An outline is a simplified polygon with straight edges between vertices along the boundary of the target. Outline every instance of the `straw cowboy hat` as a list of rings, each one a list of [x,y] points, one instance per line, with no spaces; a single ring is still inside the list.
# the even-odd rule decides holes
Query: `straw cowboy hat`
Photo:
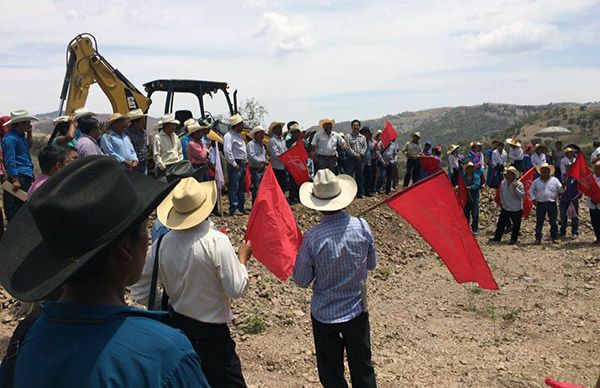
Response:
[[[333,119],[328,118],[324,118],[319,121],[319,127],[323,128],[324,130],[324,125],[328,123],[332,125],[333,126],[335,126],[335,120]]]
[[[126,120],[127,118],[127,116],[117,112],[111,115],[106,122],[107,126],[108,125],[113,122],[121,119]]]
[[[505,143],[509,145],[517,147],[521,147],[521,143],[517,140],[519,139],[509,138],[505,140]]]
[[[353,200],[357,193],[357,184],[351,176],[342,174],[337,176],[328,169],[322,169],[317,171],[313,182],[305,182],[300,188],[299,194],[301,203],[308,208],[320,211],[335,211],[340,210],[348,206]]]
[[[53,120],[53,124],[56,125],[61,124],[59,123],[64,123],[69,122],[69,116],[65,116],[60,116],[54,119]]]
[[[204,129],[208,129],[207,127],[202,125],[196,120],[192,118],[189,119],[188,119],[184,122],[184,126],[186,130],[187,134],[191,134],[199,130]]]
[[[126,172],[114,159],[103,156],[89,156],[69,163],[49,179],[22,207],[11,221],[0,243],[0,281],[7,291],[17,299],[28,301],[39,300],[58,288],[94,260],[107,246],[124,236],[131,227],[144,221],[174,186],[141,174]]]
[[[238,124],[243,122],[243,119],[241,115],[237,113],[230,117],[230,124],[232,127]]]
[[[566,147],[564,150],[565,155],[567,153],[571,153],[575,152],[575,149],[574,149],[570,147]]]
[[[74,112],[74,116],[75,120],[78,120],[84,117],[95,116],[96,114],[92,112],[86,107],[81,107],[83,108],[76,109]]]
[[[482,143],[478,141],[474,141],[470,143],[470,148],[472,148],[476,146],[482,146]]]
[[[175,115],[173,113],[169,113],[164,115],[160,118],[159,123],[162,125],[171,123],[174,124],[179,125],[180,123],[180,121],[175,119]]]
[[[464,170],[466,171],[467,169],[472,167],[473,169],[475,168],[475,164],[473,162],[469,161],[466,165],[465,163]]]
[[[266,132],[264,128],[260,125],[255,127],[249,132],[249,137],[253,139],[255,134],[261,132],[265,133]]]
[[[453,145],[455,144],[451,145],[450,145],[448,149],[447,154],[450,154],[456,150],[460,148],[460,146],[458,145]]]
[[[514,166],[510,166],[504,170],[504,175],[509,174],[507,173],[512,173],[515,175],[515,179],[519,179],[520,175],[519,169],[518,171]]]
[[[208,217],[214,208],[217,198],[217,190],[215,181],[199,182],[193,178],[185,178],[180,181],[175,188],[163,201],[157,208],[157,216],[160,222],[167,227],[174,230],[186,230],[198,225]]]
[[[306,130],[296,122],[289,127],[288,132],[292,132],[297,131],[303,132]]]
[[[10,120],[5,123],[4,125],[15,124],[22,122],[29,121],[34,121],[39,122],[40,120],[36,117],[32,115],[31,116],[27,110],[15,110],[10,113]]]
[[[546,163],[544,163],[536,167],[536,171],[537,171],[540,176],[543,169],[549,169],[551,177],[555,172],[555,168],[553,165]]]
[[[282,130],[285,123],[286,122],[274,121],[269,125],[268,129],[268,133],[271,134],[274,128],[275,128],[278,126],[282,127]]]
[[[421,138],[421,133],[419,131],[415,131],[417,132],[412,133],[412,136],[417,136],[415,137]]]
[[[128,116],[129,120],[133,121],[144,117],[148,117],[146,113],[145,115],[141,108],[140,110],[139,108],[130,111],[127,116]]]

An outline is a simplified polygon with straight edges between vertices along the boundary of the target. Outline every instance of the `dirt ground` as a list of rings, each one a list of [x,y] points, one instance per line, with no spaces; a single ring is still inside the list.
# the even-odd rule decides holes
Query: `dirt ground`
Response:
[[[544,377],[592,387],[600,373],[600,248],[590,245],[594,238],[586,208],[579,209],[582,221],[579,239],[566,238],[557,246],[547,241],[540,247],[533,244],[534,219],[525,220],[519,245],[488,244],[498,215],[489,192],[483,195],[479,243],[500,287],[500,291],[484,291],[472,284],[458,285],[432,250],[400,216],[384,206],[367,214],[365,218],[371,225],[377,243],[378,265],[369,278],[369,299],[373,358],[379,387],[544,387]],[[290,280],[282,284],[257,261],[253,260],[249,263],[250,287],[245,297],[233,302],[235,318],[231,325],[237,344],[247,382],[252,387],[319,387],[310,322],[310,291],[296,287]],[[4,348],[19,318],[17,303],[0,289],[1,311],[0,348]],[[248,216],[213,218],[216,224],[230,229],[230,237],[235,246],[241,240]],[[318,214],[294,204],[293,208],[302,231],[318,222]],[[357,199],[347,211],[354,214],[382,198]]]

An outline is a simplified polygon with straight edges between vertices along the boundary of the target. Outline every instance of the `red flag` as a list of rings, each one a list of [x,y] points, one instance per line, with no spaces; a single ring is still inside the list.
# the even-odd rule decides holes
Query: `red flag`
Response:
[[[457,199],[461,209],[465,208],[467,202],[468,190],[461,174],[459,172],[458,177],[458,188],[456,192]]]
[[[529,216],[533,208],[533,202],[529,195],[530,188],[533,182],[534,172],[534,168],[532,167],[524,174],[522,176],[519,180],[524,185],[525,195],[523,201],[523,211],[522,218],[526,220]]]
[[[297,253],[302,241],[302,235],[286,199],[277,181],[270,164],[264,174],[253,205],[246,232],[245,239],[251,242],[253,256],[264,265],[278,278],[283,282],[291,275]]]
[[[568,176],[578,181],[578,190],[592,199],[592,202],[596,203],[600,203],[600,188],[596,182],[592,172],[588,166],[584,154],[580,152],[574,164],[569,168]]]
[[[279,159],[284,165],[298,186],[310,180],[307,165],[308,155],[303,141],[299,140],[296,145],[291,148],[280,155]]]
[[[386,121],[384,128],[381,135],[381,140],[384,148],[385,148],[392,142],[397,138],[397,133],[390,121]]]
[[[547,385],[553,388],[588,388],[583,386],[570,384],[569,383],[556,381],[550,378],[546,378],[545,381],[546,385]]]
[[[471,282],[477,282],[481,288],[497,290],[498,287],[466,220],[457,200],[453,187],[443,171],[441,171],[403,190],[386,200],[387,204],[409,222],[440,257],[458,283]]]
[[[422,156],[418,159],[420,160],[420,165],[421,169],[425,174],[430,175],[440,170],[441,170],[439,160],[432,156]]]
[[[250,194],[251,190],[251,175],[249,165],[246,166],[245,177],[245,192],[248,194]]]

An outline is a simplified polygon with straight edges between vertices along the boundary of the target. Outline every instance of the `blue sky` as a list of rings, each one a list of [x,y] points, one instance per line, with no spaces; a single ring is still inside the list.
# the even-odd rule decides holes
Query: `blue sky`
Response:
[[[21,108],[42,112],[56,110],[64,73],[66,43],[79,32],[92,32],[98,40],[99,52],[141,89],[143,83],[160,78],[226,80],[241,98],[255,97],[265,105],[272,120],[298,120],[308,127],[327,115],[339,120],[375,118],[387,114],[445,106],[469,105],[491,102],[534,104],[568,101],[583,102],[600,100],[600,2],[588,0],[556,1],[552,0],[458,1],[295,1],[255,0],[209,1],[39,0],[27,2],[0,0],[5,16],[0,26],[2,49],[0,53],[0,113]],[[111,107],[99,89],[90,91],[89,108],[107,113]],[[224,113],[224,103],[216,98],[208,108],[215,113]],[[162,112],[163,102],[157,98],[150,113],[156,116]],[[190,97],[175,101],[182,108],[196,106]]]

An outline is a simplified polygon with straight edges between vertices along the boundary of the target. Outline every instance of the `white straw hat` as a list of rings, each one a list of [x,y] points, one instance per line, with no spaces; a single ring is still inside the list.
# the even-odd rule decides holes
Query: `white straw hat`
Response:
[[[357,186],[355,181],[351,176],[342,174],[337,176],[328,169],[322,169],[317,171],[313,182],[306,182],[300,188],[299,194],[301,203],[308,208],[320,211],[335,211],[340,210],[348,206],[355,198],[357,191]]]
[[[92,112],[86,107],[82,107],[80,108],[75,110],[74,113],[74,118],[76,121],[84,117],[95,116],[96,114]]]
[[[213,209],[217,199],[217,191],[215,181],[199,182],[194,178],[190,177],[181,180],[173,190],[163,201],[157,208],[157,216],[161,223],[167,227],[174,230],[182,230],[189,229],[198,225],[208,217]]]
[[[255,134],[257,134],[259,132],[266,132],[264,128],[260,126],[255,126],[249,133],[249,137],[253,139]]]
[[[232,127],[238,124],[243,122],[243,119],[241,115],[237,113],[230,117],[230,124]]]
[[[131,121],[148,116],[142,111],[143,110],[138,108],[130,111],[127,116]]]
[[[31,116],[27,110],[15,110],[10,113],[10,115],[11,119],[5,123],[4,124],[4,125],[15,124],[21,122],[30,121],[34,121],[39,122],[40,120],[36,117],[32,115]]]

